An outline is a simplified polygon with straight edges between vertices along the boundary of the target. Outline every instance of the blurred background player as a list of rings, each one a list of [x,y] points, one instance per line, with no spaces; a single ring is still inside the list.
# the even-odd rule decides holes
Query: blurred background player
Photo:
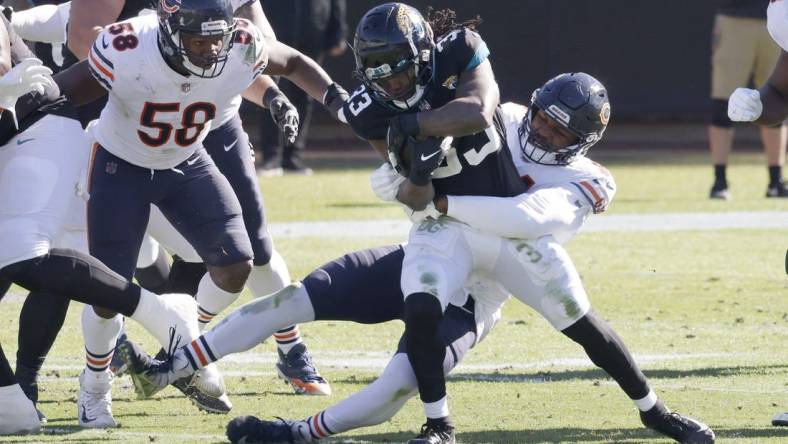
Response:
[[[711,124],[709,128],[709,144],[711,159],[714,169],[714,183],[709,193],[710,198],[727,200],[731,198],[727,176],[727,165],[734,138],[733,124],[727,114],[728,98],[737,87],[746,85],[751,81],[757,87],[764,85],[780,54],[780,49],[770,37],[766,27],[766,10],[770,0],[722,0],[716,16],[712,37],[711,95],[713,106]],[[787,127],[778,122],[772,126],[761,126],[760,133],[768,169],[769,180],[765,197],[788,197],[788,188],[782,180],[782,167],[785,162]]]
[[[300,51],[321,64],[326,54],[332,57],[341,56],[346,51],[347,39],[346,0],[262,0],[262,6],[278,40]],[[283,173],[291,173],[311,175],[312,171],[305,163],[302,156],[306,146],[312,115],[313,102],[308,95],[289,80],[280,78],[277,84],[296,108],[300,117],[299,133],[293,143],[282,137],[274,121],[267,116],[263,116],[260,131],[260,150],[262,154],[262,162],[257,170],[263,176],[275,176]]]

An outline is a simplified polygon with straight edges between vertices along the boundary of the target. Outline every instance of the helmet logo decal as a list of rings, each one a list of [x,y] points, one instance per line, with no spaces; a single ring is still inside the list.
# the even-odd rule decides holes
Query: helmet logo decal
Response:
[[[442,87],[453,90],[456,89],[458,79],[458,75],[453,75],[449,77],[442,83]]]
[[[559,120],[565,124],[568,124],[570,120],[570,115],[563,110],[555,104],[551,104],[547,109],[551,116]]]
[[[181,0],[160,0],[161,6],[164,11],[171,14],[177,12],[180,8]]]
[[[404,35],[409,35],[413,27],[412,21],[410,17],[408,7],[404,5],[399,5],[397,10],[396,17],[397,24]]]
[[[610,107],[609,103],[604,103],[600,111],[599,117],[600,121],[603,125],[607,125],[609,121],[610,115]]]

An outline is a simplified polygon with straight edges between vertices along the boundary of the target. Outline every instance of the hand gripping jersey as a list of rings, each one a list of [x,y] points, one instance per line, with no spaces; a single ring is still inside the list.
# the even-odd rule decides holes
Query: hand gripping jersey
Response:
[[[767,10],[767,27],[770,34],[773,39],[783,50],[788,51],[788,6],[784,0],[772,0],[769,4]]]
[[[511,156],[506,148],[505,128],[499,110],[494,117],[494,125],[478,133],[454,139],[443,163],[433,174],[432,181],[437,193],[454,195],[513,196],[523,192],[524,188],[513,166]],[[434,75],[419,106],[423,110],[441,107],[456,97],[456,87],[459,76],[465,71],[477,68],[490,54],[485,43],[476,32],[463,28],[448,33],[436,43],[434,58]],[[385,140],[388,127],[388,120],[400,112],[372,99],[366,87],[362,85],[353,92],[340,113],[359,137],[368,140]]]
[[[159,50],[157,41],[158,23],[156,15],[147,15],[111,25],[101,32],[91,48],[88,58],[91,73],[109,92],[109,99],[93,131],[95,139],[109,152],[135,165],[153,169],[169,169],[188,159],[201,144],[215,120],[226,120],[225,112],[231,112],[233,100],[251,84],[265,69],[267,62],[260,31],[247,20],[237,19],[238,27],[226,65],[220,76],[213,78],[203,78],[181,75],[168,66]]]

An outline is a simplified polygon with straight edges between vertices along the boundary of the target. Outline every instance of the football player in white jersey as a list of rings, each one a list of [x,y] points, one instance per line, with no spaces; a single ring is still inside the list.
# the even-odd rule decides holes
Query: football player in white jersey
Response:
[[[61,101],[55,101],[48,109],[49,113],[36,112],[18,120],[18,134],[0,147],[0,245],[0,278],[15,283],[32,291],[54,294],[61,299],[71,299],[117,311],[138,321],[164,345],[169,343],[169,329],[175,327],[184,338],[196,337],[199,331],[196,320],[196,303],[187,295],[171,295],[160,297],[131,284],[94,258],[75,251],[55,248],[65,224],[75,179],[81,167],[80,156],[75,156],[66,149],[52,149],[62,143],[84,143],[81,128],[72,109]],[[0,17],[0,32],[0,89],[1,120],[15,124],[14,112],[16,97],[26,90],[36,89],[48,101],[57,98],[59,91],[49,75],[51,71],[35,59],[19,37],[14,34],[5,17]],[[5,357],[0,350],[0,435],[33,432],[40,428],[40,420],[34,405],[18,385]]]
[[[657,398],[616,332],[593,312],[579,276],[562,243],[572,239],[589,215],[604,211],[615,194],[616,186],[608,170],[585,157],[586,151],[603,136],[611,111],[604,86],[586,73],[573,73],[555,77],[534,93],[530,109],[510,102],[502,107],[506,130],[506,143],[516,161],[517,170],[530,187],[527,193],[514,197],[464,196],[438,196],[429,218],[420,223],[425,229],[442,230],[441,224],[458,224],[438,214],[444,213],[466,224],[459,234],[454,250],[470,249],[475,272],[499,282],[516,297],[542,314],[555,328],[583,347],[593,362],[609,373],[639,408],[643,424],[680,442],[714,443],[714,433],[704,424],[671,411]],[[358,318],[365,305],[363,300],[331,310],[328,302],[356,293],[364,296],[383,293],[380,282],[397,281],[404,253],[399,253],[397,264],[389,264],[389,275],[376,268],[384,266],[374,254],[343,262],[351,270],[339,283],[337,267],[328,264],[305,279],[303,285],[273,295],[269,300],[247,304],[203,336],[175,354],[171,364],[156,366],[131,349],[126,355],[136,361],[134,378],[154,387],[165,385],[171,378],[192,373],[196,369],[227,354],[247,350],[266,337],[279,322]],[[237,417],[228,427],[228,437],[235,442],[310,442],[354,428],[377,424],[391,418],[405,401],[391,394],[404,386],[410,397],[416,394],[415,376],[409,365],[400,365],[396,356],[378,380],[357,394],[302,421],[262,421],[253,417]],[[373,174],[372,183],[377,196],[393,202],[404,179],[386,164]],[[488,281],[488,291],[471,291],[477,315],[503,303]],[[368,269],[356,265],[369,256],[375,257]],[[242,328],[258,336],[240,338],[237,333]],[[421,442],[437,443],[441,441],[423,437]],[[336,316],[336,309],[354,315]],[[265,325],[269,331],[252,327]],[[404,310],[401,300],[396,309]],[[348,280],[354,286],[343,287]]]
[[[744,87],[737,88],[730,96],[728,102],[728,116],[732,121],[741,122],[753,122],[759,125],[768,126],[777,126],[784,123],[788,115],[788,51],[788,6],[784,0],[773,0],[768,4],[767,15],[767,28],[772,38],[781,48],[781,53],[773,70],[765,85],[757,89],[751,89]],[[788,184],[782,178],[782,166],[785,162],[786,149],[784,146],[779,155],[778,165],[772,170],[770,165],[770,174],[775,175],[770,179],[779,181],[776,186],[769,186],[766,197],[777,197],[788,198]]]
[[[250,272],[252,251],[235,194],[200,146],[217,114],[226,112],[239,93],[265,106],[283,109],[284,97],[274,88],[267,88],[255,79],[264,71],[288,76],[321,102],[340,90],[312,60],[275,41],[265,41],[257,28],[246,20],[234,20],[228,1],[191,0],[179,2],[159,2],[157,16],[138,17],[106,28],[93,45],[87,61],[79,63],[55,76],[63,91],[78,105],[110,91],[110,99],[92,133],[97,142],[94,148],[91,171],[88,210],[91,254],[105,259],[110,267],[130,277],[148,217],[150,203],[155,203],[201,255],[210,272],[201,282],[197,298],[204,312],[216,313],[236,299]],[[96,308],[98,315],[117,321],[105,323],[105,332],[93,332],[89,339],[107,353],[88,351],[89,369],[99,378],[108,379],[102,368],[108,362],[121,324],[117,317]],[[194,384],[223,387],[215,372]],[[219,411],[230,410],[227,400]]]

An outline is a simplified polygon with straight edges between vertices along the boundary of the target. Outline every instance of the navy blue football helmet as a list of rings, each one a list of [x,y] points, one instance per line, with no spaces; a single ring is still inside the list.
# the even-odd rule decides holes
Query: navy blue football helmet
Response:
[[[229,0],[158,0],[157,12],[159,23],[159,43],[164,56],[182,66],[193,75],[204,78],[212,78],[220,75],[226,64],[229,52],[233,44],[233,38],[236,26],[233,16],[233,10]],[[221,48],[216,55],[206,56],[194,53],[184,43],[184,38],[189,36],[209,38],[217,38],[221,40]]]
[[[536,163],[555,165],[567,165],[577,156],[585,155],[590,148],[601,139],[610,118],[610,105],[606,88],[596,79],[584,72],[561,74],[551,79],[533,92],[529,109],[519,129],[522,152],[525,157]],[[552,119],[564,127],[578,139],[576,143],[566,147],[551,146],[541,138],[537,137],[531,129],[531,123],[539,110],[543,111]]]
[[[434,51],[435,46],[431,27],[418,10],[402,3],[386,3],[370,10],[362,17],[356,30],[353,47],[355,62],[354,76],[367,86],[373,99],[389,107],[399,110],[411,109],[422,100],[433,75]],[[402,73],[408,73],[412,84],[405,88],[401,94],[394,96],[381,84],[385,79]]]

